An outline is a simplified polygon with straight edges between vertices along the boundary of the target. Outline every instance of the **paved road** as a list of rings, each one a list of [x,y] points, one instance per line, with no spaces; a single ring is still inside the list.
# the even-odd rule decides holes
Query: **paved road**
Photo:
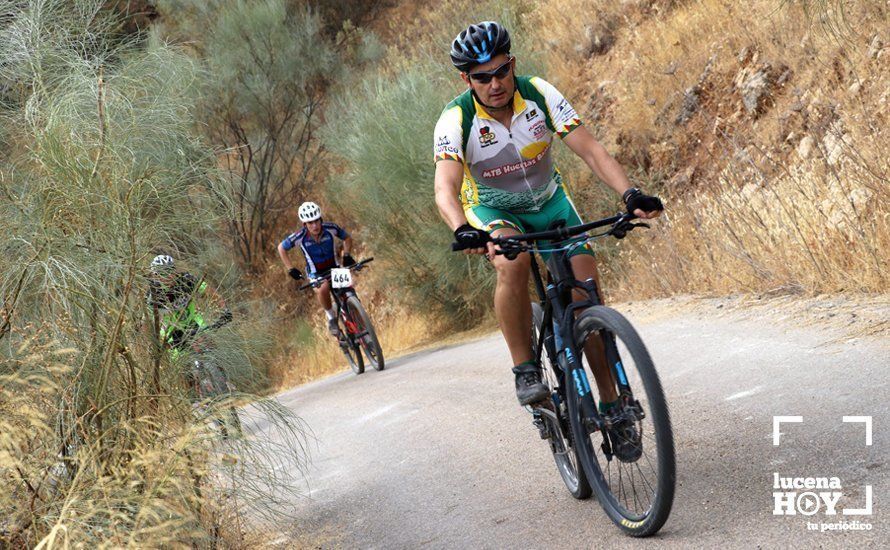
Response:
[[[307,477],[294,476],[306,496],[295,501],[290,513],[301,541],[328,547],[398,548],[466,548],[721,547],[888,547],[890,536],[887,508],[890,495],[890,380],[888,346],[877,339],[838,341],[838,333],[813,327],[793,328],[793,319],[688,312],[663,316],[631,317],[652,352],[670,403],[677,447],[678,488],[671,518],[656,539],[632,540],[618,533],[594,500],[576,501],[566,492],[547,448],[530,423],[530,416],[515,403],[507,351],[499,336],[393,360],[385,372],[340,375],[281,394],[279,400],[302,417],[313,430],[318,441]],[[773,473],[789,477],[839,477],[845,493],[838,507],[859,508],[864,501],[864,484],[873,486],[873,516],[773,516]],[[833,523],[855,519],[871,522],[871,531],[808,532],[806,519]],[[772,446],[772,415],[803,415],[804,423],[785,426],[781,447]],[[842,424],[844,415],[873,416],[873,446],[865,446],[864,424]]]

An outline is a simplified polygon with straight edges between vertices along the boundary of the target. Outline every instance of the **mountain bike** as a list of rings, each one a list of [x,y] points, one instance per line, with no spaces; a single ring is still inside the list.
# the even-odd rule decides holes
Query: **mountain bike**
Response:
[[[351,272],[362,270],[374,258],[367,258],[347,268],[334,268],[320,272],[307,283],[301,286],[300,290],[319,287],[327,280],[331,280],[331,292],[336,308],[340,335],[338,339],[339,345],[351,368],[357,374],[362,374],[365,368],[362,352],[375,370],[382,371],[385,366],[385,361],[379,341],[369,315],[363,306],[354,289]]]
[[[635,329],[620,313],[602,304],[595,279],[575,280],[569,260],[572,252],[593,239],[609,236],[623,239],[630,230],[649,225],[634,222],[633,213],[619,215],[572,227],[556,224],[546,231],[492,239],[499,253],[512,260],[524,252],[532,254],[531,268],[538,300],[533,305],[533,347],[536,362],[543,368],[543,381],[550,390],[550,399],[528,407],[542,438],[548,441],[559,472],[567,488],[576,499],[588,498],[593,491],[610,519],[627,534],[638,537],[653,535],[662,527],[670,514],[675,490],[675,453],[670,417],[661,384],[649,353]],[[602,383],[615,389],[619,398],[617,406],[604,413],[598,411],[598,385],[589,383],[594,372],[585,353],[587,343],[603,351],[610,379]],[[550,253],[546,260],[547,280],[545,284],[535,254]],[[587,298],[573,301],[573,291],[580,291]],[[593,229],[606,228],[603,233],[589,234]],[[453,242],[452,250],[460,250],[462,246]]]

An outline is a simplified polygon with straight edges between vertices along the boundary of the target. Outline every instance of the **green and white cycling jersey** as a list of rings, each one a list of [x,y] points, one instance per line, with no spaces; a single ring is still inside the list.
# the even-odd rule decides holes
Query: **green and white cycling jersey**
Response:
[[[468,90],[450,102],[441,115],[435,128],[434,161],[453,160],[463,162],[464,178],[460,194],[465,210],[479,205],[512,212],[523,213],[540,211],[561,185],[561,177],[553,162],[551,150],[554,133],[563,138],[582,123],[565,97],[552,85],[539,77],[517,76],[513,101],[513,116],[509,130],[489,115]]]

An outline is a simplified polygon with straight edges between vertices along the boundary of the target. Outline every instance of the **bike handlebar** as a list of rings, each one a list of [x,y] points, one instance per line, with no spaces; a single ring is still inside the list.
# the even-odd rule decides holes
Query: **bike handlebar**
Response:
[[[607,226],[613,226],[609,233],[618,230],[628,230],[638,225],[628,223],[638,217],[632,213],[620,213],[611,217],[570,227],[562,227],[550,230],[492,238],[492,242],[497,245],[510,243],[531,242],[542,240],[553,241],[565,240],[591,230]],[[460,243],[455,242],[451,244],[452,251],[459,251],[468,248]]]
[[[302,290],[319,285],[321,281],[330,279],[332,268],[322,272],[308,282],[300,286],[297,290]],[[375,259],[372,257],[360,261],[351,266],[342,269],[359,270]]]
[[[231,318],[225,320],[219,319],[212,324],[201,327],[194,327],[190,330],[188,334],[188,338],[193,338],[198,336],[206,332],[218,329],[224,326],[232,321]]]

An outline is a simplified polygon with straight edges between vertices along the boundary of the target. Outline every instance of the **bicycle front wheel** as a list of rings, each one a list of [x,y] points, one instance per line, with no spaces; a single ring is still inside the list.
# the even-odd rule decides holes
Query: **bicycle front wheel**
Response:
[[[581,411],[579,391],[572,387],[568,392],[570,422],[582,465],[601,505],[613,522],[629,535],[639,537],[653,535],[664,525],[671,511],[675,489],[675,453],[670,417],[661,384],[651,358],[636,330],[619,312],[604,306],[595,306],[585,310],[575,322],[574,335],[589,390],[597,403],[605,401],[601,393],[618,396],[618,403],[603,416],[608,422],[599,431],[585,420]],[[601,354],[603,347],[614,350],[607,369],[592,369],[584,349]],[[580,372],[571,374],[578,386],[585,387],[583,378]]]
[[[350,296],[347,302],[351,317],[356,326],[357,338],[367,358],[375,370],[382,371],[385,366],[383,353],[377,336],[369,315],[359,300],[357,296]]]

